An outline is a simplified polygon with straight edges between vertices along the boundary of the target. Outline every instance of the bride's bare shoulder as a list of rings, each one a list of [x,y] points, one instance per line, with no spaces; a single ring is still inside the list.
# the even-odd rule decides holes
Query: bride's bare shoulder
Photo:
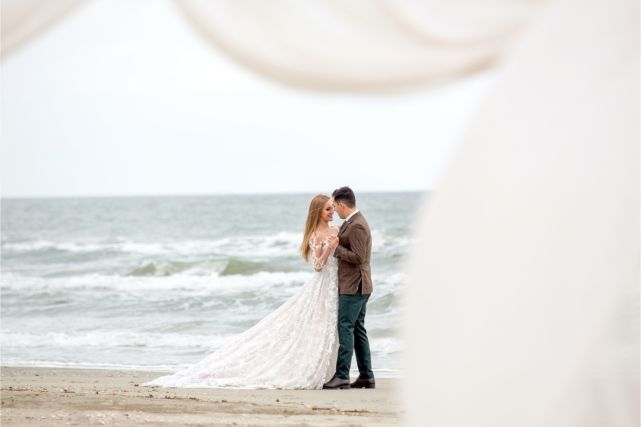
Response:
[[[334,236],[338,234],[338,227],[334,226],[335,225],[331,225],[327,228],[322,230],[317,230],[313,233],[315,233],[316,240],[322,241],[326,241],[330,236]]]

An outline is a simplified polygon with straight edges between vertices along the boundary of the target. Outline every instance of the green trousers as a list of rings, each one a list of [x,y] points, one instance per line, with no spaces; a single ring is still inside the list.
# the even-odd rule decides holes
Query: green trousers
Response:
[[[364,322],[366,311],[366,305],[370,294],[362,295],[359,288],[359,293],[352,295],[339,295],[338,323],[339,346],[336,371],[336,377],[343,379],[349,379],[350,367],[353,353],[355,352],[357,363],[361,378],[372,378],[374,377],[371,367],[371,357],[369,344]]]

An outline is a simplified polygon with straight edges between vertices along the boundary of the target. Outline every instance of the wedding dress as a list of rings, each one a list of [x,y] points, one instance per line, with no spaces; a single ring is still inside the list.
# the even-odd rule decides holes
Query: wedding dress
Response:
[[[173,374],[162,376],[141,385],[146,386],[209,388],[229,387],[238,388],[321,389],[323,384],[331,379],[335,371],[338,350],[337,321],[338,300],[337,261],[332,255],[333,249],[324,241],[317,241],[314,234],[310,240],[311,256],[315,271],[311,278],[284,303],[256,324],[198,362]]]

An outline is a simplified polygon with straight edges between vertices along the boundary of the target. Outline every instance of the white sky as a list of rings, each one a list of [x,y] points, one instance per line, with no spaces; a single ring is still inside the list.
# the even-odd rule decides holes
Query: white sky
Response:
[[[269,81],[234,63],[200,37],[170,0],[113,1],[95,0],[78,9],[46,33],[9,55],[2,63],[2,196],[49,196],[310,192],[329,192],[340,185],[349,185],[357,191],[433,190],[464,129],[494,80],[491,73],[444,87],[399,95],[365,96],[317,93],[297,90]]]

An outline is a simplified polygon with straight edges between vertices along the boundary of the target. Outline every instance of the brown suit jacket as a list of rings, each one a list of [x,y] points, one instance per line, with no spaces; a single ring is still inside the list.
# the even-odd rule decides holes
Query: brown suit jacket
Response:
[[[357,293],[359,284],[362,279],[362,294],[371,294],[373,289],[372,285],[370,264],[372,240],[369,225],[360,211],[355,214],[347,221],[343,223],[338,233],[339,243],[334,252],[334,256],[338,259],[338,280],[339,294],[344,294],[353,295]]]

